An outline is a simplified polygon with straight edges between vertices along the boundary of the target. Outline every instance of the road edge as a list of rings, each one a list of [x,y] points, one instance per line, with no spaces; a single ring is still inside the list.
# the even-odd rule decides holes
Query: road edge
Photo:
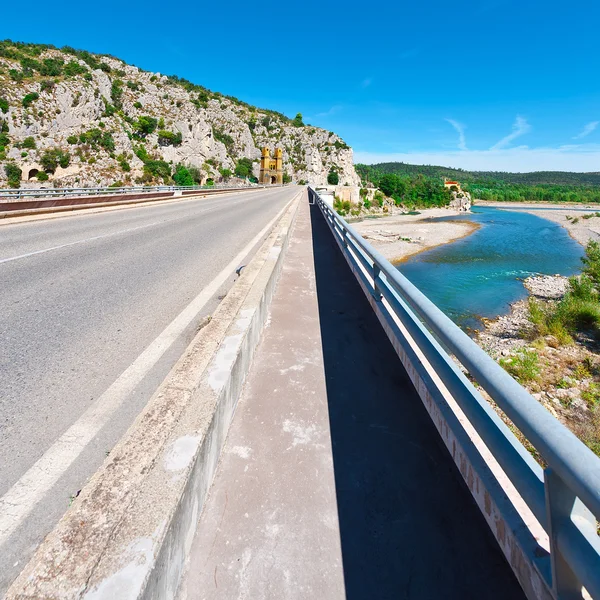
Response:
[[[30,561],[8,589],[6,599],[45,598],[160,598],[175,597],[202,507],[207,495],[247,372],[267,318],[268,309],[278,280],[299,203],[306,195],[305,188],[290,202],[281,218],[218,308],[210,322],[200,331],[130,428],[54,529],[41,544]]]

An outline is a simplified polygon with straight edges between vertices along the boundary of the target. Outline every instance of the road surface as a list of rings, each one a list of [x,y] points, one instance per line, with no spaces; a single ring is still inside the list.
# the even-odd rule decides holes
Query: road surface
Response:
[[[236,277],[231,270],[246,261],[268,225],[291,198],[298,194],[298,188],[280,188],[197,199],[188,199],[124,209],[0,225],[0,597],[39,544],[69,506],[70,497],[76,495],[136,417],[197,331],[203,317],[210,313]]]

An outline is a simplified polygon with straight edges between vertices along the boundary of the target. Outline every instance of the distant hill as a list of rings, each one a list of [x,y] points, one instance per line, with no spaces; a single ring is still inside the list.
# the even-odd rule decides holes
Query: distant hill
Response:
[[[413,176],[420,175],[435,178],[441,178],[445,177],[458,180],[462,183],[473,183],[482,184],[494,182],[499,183],[530,185],[583,186],[600,186],[600,171],[583,173],[555,171],[542,171],[526,173],[517,173],[494,171],[473,171],[433,165],[416,165],[399,162],[390,162],[371,165],[357,164],[356,169],[361,178],[371,181],[377,178],[382,174],[393,174]]]

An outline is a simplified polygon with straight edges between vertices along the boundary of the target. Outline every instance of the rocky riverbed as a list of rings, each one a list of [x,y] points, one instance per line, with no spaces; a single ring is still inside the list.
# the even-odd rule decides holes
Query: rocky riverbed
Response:
[[[556,337],[549,335],[539,338],[529,317],[529,299],[513,303],[510,313],[485,323],[485,329],[477,334],[475,341],[511,372],[511,366],[516,366],[516,377],[547,410],[562,422],[597,453],[600,453],[600,416],[597,408],[600,380],[600,358],[592,340],[583,335],[577,336],[571,344],[560,345]],[[562,298],[568,289],[568,280],[565,276],[531,276],[523,281],[532,298],[547,308]],[[505,420],[505,415],[495,407]],[[522,371],[522,379],[517,375]],[[530,366],[525,370],[526,362]]]

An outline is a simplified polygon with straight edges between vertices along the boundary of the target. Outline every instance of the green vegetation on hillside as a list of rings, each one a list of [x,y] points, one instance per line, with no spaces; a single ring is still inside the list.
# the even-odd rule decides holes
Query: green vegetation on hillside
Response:
[[[356,164],[356,170],[363,180],[377,184],[384,176],[389,175],[412,178],[422,176],[441,181],[444,177],[459,180],[464,190],[470,192],[474,199],[501,201],[527,201],[600,203],[600,172],[588,173],[554,172],[513,173],[503,172],[481,172],[428,165],[414,165],[403,163],[383,163],[374,165]]]

